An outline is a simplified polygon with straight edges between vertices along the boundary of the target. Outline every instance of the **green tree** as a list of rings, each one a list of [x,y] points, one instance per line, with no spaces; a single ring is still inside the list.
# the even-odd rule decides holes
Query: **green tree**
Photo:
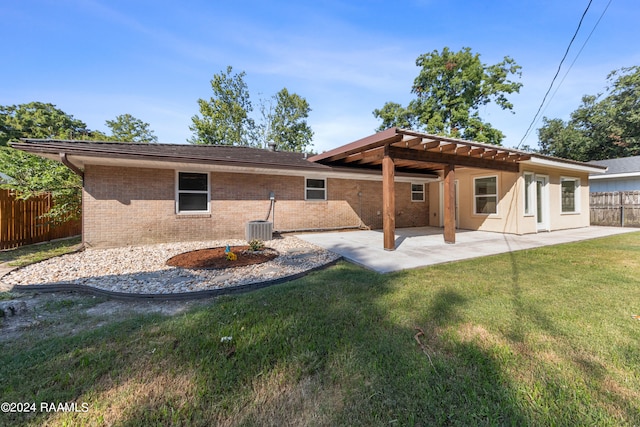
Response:
[[[0,170],[13,179],[2,187],[14,189],[20,197],[26,198],[49,191],[53,196],[54,208],[45,215],[53,222],[63,222],[71,218],[79,217],[81,209],[81,179],[65,166],[58,162],[45,159],[4,146],[10,142],[17,142],[21,138],[32,138],[85,139],[93,136],[84,123],[63,112],[50,103],[32,102],[27,104],[4,106],[0,106],[0,146]]]
[[[106,124],[110,129],[112,134],[108,139],[123,142],[146,143],[156,143],[158,140],[153,131],[149,129],[149,124],[129,114],[125,114],[123,115],[119,115],[113,120],[107,120]]]
[[[195,134],[187,141],[193,144],[247,145],[254,145],[256,127],[254,121],[249,115],[253,109],[250,99],[247,85],[244,80],[245,73],[232,74],[233,70],[229,65],[225,72],[214,75],[211,84],[213,95],[209,100],[199,99],[198,102],[201,116],[197,115],[193,116],[190,130]]]
[[[275,143],[277,149],[283,151],[304,152],[311,143],[313,132],[306,120],[311,110],[307,101],[302,97],[283,88],[268,101],[268,105],[262,104],[261,108],[263,117],[263,121],[259,127],[263,136],[265,149],[268,143]]]
[[[470,48],[464,48],[458,52],[452,52],[447,46],[441,52],[435,51],[418,56],[415,64],[421,68],[414,82],[411,92],[417,96],[406,107],[388,101],[381,109],[374,110],[373,114],[383,122],[377,130],[383,130],[392,126],[404,127],[429,133],[490,143],[499,145],[504,138],[503,133],[482,120],[479,113],[481,107],[492,102],[506,110],[512,110],[513,106],[505,95],[518,92],[523,84],[509,80],[511,75],[521,76],[520,68],[513,59],[505,56],[502,62],[492,65],[483,64],[480,60],[480,55],[472,53]]]
[[[36,156],[8,147],[0,147],[0,170],[12,178],[9,183],[1,185],[5,188],[9,188],[15,191],[20,198],[25,199],[44,193],[50,193],[53,200],[53,207],[43,216],[53,223],[62,223],[68,220],[80,218],[81,209],[81,198],[82,182],[79,176],[75,175],[70,169],[58,162]]]
[[[640,155],[640,65],[613,71],[607,76],[608,84],[605,93],[597,95],[585,95],[582,99],[582,103],[571,115],[569,120],[543,118],[543,126],[538,130],[540,153],[582,161],[598,160]]]
[[[0,145],[5,146],[11,141],[17,141],[21,138],[86,138],[91,133],[85,123],[65,113],[52,104],[39,102],[32,102],[27,104],[0,106]]]

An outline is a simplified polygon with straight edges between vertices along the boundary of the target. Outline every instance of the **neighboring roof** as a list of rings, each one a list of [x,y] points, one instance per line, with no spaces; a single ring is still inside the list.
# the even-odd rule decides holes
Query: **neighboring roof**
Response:
[[[367,167],[379,167],[385,152],[394,159],[394,164],[406,170],[441,171],[447,163],[465,167],[476,167],[514,171],[518,169],[517,163],[526,162],[543,166],[576,170],[595,173],[602,172],[607,168],[575,161],[547,156],[499,146],[423,133],[394,127],[351,143],[309,158],[309,160],[330,165],[343,165]]]
[[[628,157],[612,159],[592,161],[588,163],[591,164],[605,166],[608,168],[604,175],[590,177],[590,179],[609,179],[640,176],[640,156],[634,156],[632,157]]]

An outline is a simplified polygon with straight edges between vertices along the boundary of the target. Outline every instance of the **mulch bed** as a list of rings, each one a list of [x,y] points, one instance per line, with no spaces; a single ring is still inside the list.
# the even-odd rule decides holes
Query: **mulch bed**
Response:
[[[278,257],[277,251],[267,248],[261,251],[253,251],[249,250],[249,246],[231,246],[230,251],[237,255],[237,260],[232,261],[228,260],[225,251],[225,247],[204,249],[188,252],[177,255],[169,259],[166,264],[170,266],[191,269],[218,269],[233,268],[263,263]]]

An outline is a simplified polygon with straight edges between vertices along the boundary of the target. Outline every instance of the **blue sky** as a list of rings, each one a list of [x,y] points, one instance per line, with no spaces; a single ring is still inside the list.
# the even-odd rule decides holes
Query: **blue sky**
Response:
[[[105,121],[127,112],[148,123],[162,143],[185,143],[190,136],[191,116],[199,113],[197,99],[211,97],[210,79],[231,64],[236,72],[244,71],[257,117],[258,99],[271,96],[284,87],[306,98],[312,109],[308,122],[314,131],[314,149],[321,152],[372,134],[380,122],[371,113],[389,100],[405,104],[412,98],[410,88],[419,71],[414,62],[420,54],[448,47],[454,51],[469,46],[487,64],[494,64],[509,56],[522,66],[521,93],[511,96],[515,115],[489,106],[479,115],[506,134],[505,146],[514,147],[520,142],[538,107],[589,0],[368,1],[251,1],[183,0],[179,2],[156,0],[22,0],[1,2],[0,9],[0,35],[5,42],[0,77],[0,106],[38,101],[49,102],[95,129],[106,132]],[[585,94],[596,94],[604,90],[609,71],[640,64],[640,3],[636,0],[613,0],[576,62],[544,112],[547,117],[567,119]],[[558,79],[559,83],[610,0],[594,0]],[[534,147],[538,142],[535,130],[524,142]]]

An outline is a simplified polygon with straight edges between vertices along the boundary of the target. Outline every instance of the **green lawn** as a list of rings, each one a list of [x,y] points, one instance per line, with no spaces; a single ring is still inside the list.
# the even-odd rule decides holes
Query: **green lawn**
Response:
[[[13,249],[0,251],[0,264],[5,263],[9,266],[14,267],[19,267],[37,262],[56,256],[75,251],[78,247],[81,241],[80,237],[72,237],[74,238],[62,239],[45,243],[34,244]]]
[[[173,317],[154,315],[117,318],[94,329],[57,337],[37,329],[25,338],[0,344],[0,396],[8,402],[75,402],[89,404],[87,413],[0,414],[0,422],[9,425],[269,425],[422,426],[433,425],[570,425],[599,426],[640,425],[640,321],[631,317],[640,313],[640,232],[601,239],[513,253],[381,276],[344,262],[299,280],[244,295],[214,299],[210,304]]]

